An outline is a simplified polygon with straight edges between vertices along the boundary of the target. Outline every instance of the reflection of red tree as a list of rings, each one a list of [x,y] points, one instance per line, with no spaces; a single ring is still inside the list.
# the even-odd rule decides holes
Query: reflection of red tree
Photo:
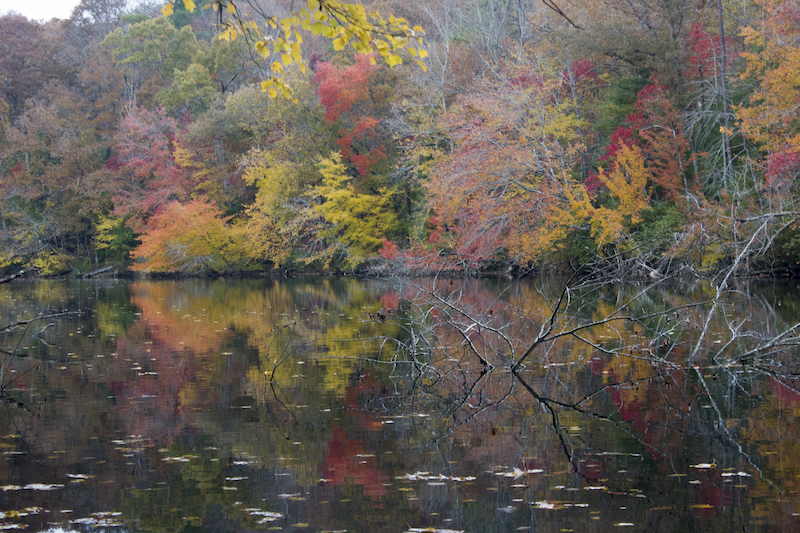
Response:
[[[132,379],[111,381],[110,387],[116,404],[125,408],[119,412],[127,413],[127,431],[131,434],[139,435],[159,441],[167,440],[179,433],[184,424],[182,418],[183,410],[180,393],[187,381],[187,375],[176,370],[181,361],[176,361],[176,354],[166,346],[150,345],[145,357],[140,354],[143,350],[135,344],[131,345],[127,340],[121,339],[118,348],[122,364],[139,364],[140,370],[135,370],[136,376]],[[125,357],[126,351],[130,356]],[[122,376],[128,372],[121,372]]]
[[[374,456],[364,454],[361,441],[357,439],[349,439],[342,427],[335,427],[332,432],[328,445],[328,449],[320,469],[323,473],[323,477],[332,485],[341,486],[349,484],[362,485],[364,494],[373,498],[381,498],[385,496],[385,489],[384,484],[386,477],[376,469],[374,462]]]
[[[704,516],[710,517],[716,514],[720,508],[732,505],[732,489],[725,486],[728,484],[723,483],[718,470],[708,472],[707,477],[699,487],[699,491],[696,500],[701,507],[699,509]]]
[[[800,393],[796,390],[789,387],[780,381],[773,379],[770,383],[770,389],[775,395],[775,397],[779,410],[796,409],[800,404]]]

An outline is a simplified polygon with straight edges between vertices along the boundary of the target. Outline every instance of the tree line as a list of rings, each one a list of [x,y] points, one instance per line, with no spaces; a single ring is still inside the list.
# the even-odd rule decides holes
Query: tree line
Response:
[[[113,265],[138,271],[198,274],[281,270],[355,272],[371,269],[408,273],[544,268],[599,269],[622,277],[658,277],[682,270],[704,275],[735,267],[735,273],[795,273],[800,252],[796,179],[800,173],[800,5],[795,1],[620,0],[553,2],[496,0],[438,0],[423,2],[309,3],[309,10],[294,12],[292,2],[270,1],[267,13],[254,3],[217,1],[204,10],[187,1],[143,3],[131,10],[123,0],[82,0],[68,20],[32,21],[12,12],[0,20],[0,267],[6,274],[29,268],[43,275],[82,274]]]

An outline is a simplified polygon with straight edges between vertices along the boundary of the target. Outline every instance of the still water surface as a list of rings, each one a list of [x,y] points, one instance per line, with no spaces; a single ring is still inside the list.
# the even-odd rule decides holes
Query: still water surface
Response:
[[[0,336],[4,350],[2,376],[6,401],[0,413],[0,529],[163,532],[314,531],[380,532],[463,531],[471,533],[525,531],[788,531],[800,528],[800,426],[797,422],[800,394],[792,378],[770,366],[725,365],[709,354],[694,365],[684,364],[704,315],[702,309],[669,313],[651,321],[596,328],[582,333],[590,345],[570,337],[536,349],[517,376],[508,369],[550,314],[541,281],[447,281],[450,305],[437,308],[408,304],[409,290],[378,281],[316,279],[312,280],[124,281],[45,282],[0,285],[0,326],[67,310],[71,314],[38,320]],[[756,330],[784,327],[797,319],[800,300],[795,284],[752,286],[714,322],[704,343],[728,347],[734,315]],[[703,298],[703,287],[651,289],[639,305],[642,314]],[[609,314],[627,289],[607,288],[586,300],[564,325]],[[452,329],[478,314],[513,341],[506,348],[470,326]],[[492,365],[482,365],[473,348]]]

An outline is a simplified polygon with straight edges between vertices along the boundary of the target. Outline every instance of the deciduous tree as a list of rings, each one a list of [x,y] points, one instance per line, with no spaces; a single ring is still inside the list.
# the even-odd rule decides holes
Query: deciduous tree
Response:
[[[193,200],[185,204],[175,201],[168,203],[149,219],[140,238],[141,244],[131,253],[134,260],[133,269],[143,271],[200,273],[213,272],[223,272],[240,268],[245,255],[244,244],[241,239],[241,231],[226,225],[227,219],[222,217],[220,211],[209,203],[199,200]]]

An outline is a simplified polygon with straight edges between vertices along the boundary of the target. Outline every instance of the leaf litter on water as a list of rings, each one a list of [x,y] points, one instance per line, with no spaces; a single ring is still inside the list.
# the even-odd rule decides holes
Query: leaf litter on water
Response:
[[[413,474],[406,474],[403,476],[399,476],[395,479],[402,479],[412,481],[444,481],[446,480],[460,482],[471,481],[475,481],[477,477],[471,476],[462,477],[454,476],[447,476],[443,474],[433,475],[429,472],[417,472]]]

